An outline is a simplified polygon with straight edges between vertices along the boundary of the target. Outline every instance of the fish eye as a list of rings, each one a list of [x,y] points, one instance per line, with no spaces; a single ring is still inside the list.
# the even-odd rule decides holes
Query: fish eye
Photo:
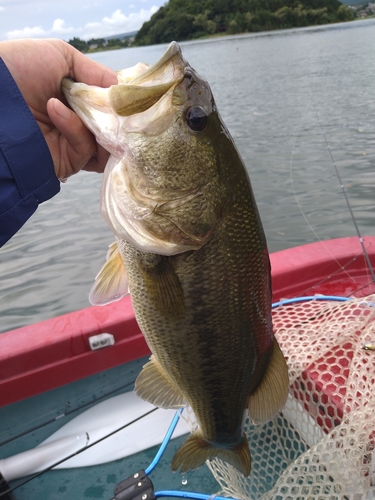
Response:
[[[192,106],[187,110],[186,115],[186,122],[190,129],[196,132],[200,132],[204,130],[207,126],[208,120],[208,116],[206,112],[202,107],[198,106]]]

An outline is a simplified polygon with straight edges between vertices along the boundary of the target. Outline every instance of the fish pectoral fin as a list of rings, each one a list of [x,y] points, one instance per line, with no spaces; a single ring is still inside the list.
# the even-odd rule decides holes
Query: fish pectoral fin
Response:
[[[158,407],[166,409],[176,409],[187,406],[187,403],[185,397],[178,388],[173,383],[166,374],[154,356],[152,355],[149,362],[144,366],[135,383],[135,393],[141,398]]]
[[[282,409],[286,402],[288,392],[289,384],[288,370],[286,361],[280,348],[275,338],[272,355],[265,374],[256,390],[250,395],[248,408],[250,417],[254,423],[263,423],[271,419]]]
[[[216,447],[204,440],[199,430],[189,436],[180,447],[175,454],[172,460],[171,467],[172,471],[177,471],[179,468],[182,473],[198,468],[207,460],[217,457],[232,465],[245,476],[250,475],[251,465],[251,459],[249,446],[245,435],[239,444],[233,447],[224,448]]]
[[[185,311],[185,304],[183,292],[179,278],[172,267],[169,262],[168,257],[164,256],[155,256],[155,261],[151,264],[145,260],[141,264],[143,275],[149,298],[152,301],[153,307],[165,316],[172,318],[178,318],[184,315]]]
[[[104,305],[116,301],[120,299],[129,293],[127,275],[116,241],[109,246],[109,249],[107,255],[107,260],[96,277],[94,284],[89,293],[89,300],[92,305]]]

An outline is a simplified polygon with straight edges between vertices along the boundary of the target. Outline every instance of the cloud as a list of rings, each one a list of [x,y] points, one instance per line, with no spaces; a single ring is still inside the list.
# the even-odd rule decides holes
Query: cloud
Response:
[[[66,33],[70,33],[75,30],[74,29],[73,27],[66,27],[65,25],[65,21],[62,19],[57,18],[53,23],[51,34],[59,34]]]
[[[14,30],[7,33],[8,39],[29,38],[52,37],[56,37],[60,36],[64,34],[71,33],[75,31],[73,27],[66,27],[63,19],[57,18],[53,23],[51,29],[47,30],[43,29],[41,26],[31,27],[26,27],[21,30]]]
[[[131,13],[128,15],[123,14],[120,9],[115,10],[110,17],[106,16],[103,18],[101,22],[89,23],[86,24],[83,29],[83,34],[80,38],[87,39],[109,36],[124,33],[135,31],[141,28],[142,24],[150,19],[153,14],[158,10],[158,7],[152,6],[149,10],[142,9],[136,13]]]
[[[26,27],[21,30],[14,30],[6,33],[8,39],[29,38],[39,37],[43,37],[47,36],[47,34],[45,30],[40,26],[35,26],[37,27],[29,28],[31,27]]]
[[[68,39],[71,37],[78,37],[84,40],[88,40],[94,38],[98,38],[120,34],[139,30],[144,22],[148,21],[151,17],[159,8],[153,5],[150,9],[142,9],[137,12],[132,12],[127,15],[123,13],[120,8],[116,10],[109,16],[104,16],[101,21],[87,23],[84,25],[74,27],[66,23],[64,19],[58,18],[53,21],[51,28],[46,29],[41,26],[27,27],[7,32],[5,36],[9,39],[24,38],[33,38],[54,37]]]

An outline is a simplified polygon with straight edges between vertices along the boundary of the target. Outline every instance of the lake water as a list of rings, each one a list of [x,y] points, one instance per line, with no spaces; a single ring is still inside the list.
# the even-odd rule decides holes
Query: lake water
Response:
[[[337,25],[181,43],[185,58],[211,85],[219,110],[237,145],[248,169],[266,233],[270,252],[317,240],[354,235],[355,231],[319,125],[320,120],[349,198],[362,235],[375,235],[375,19]],[[0,332],[88,306],[88,293],[94,278],[103,263],[108,245],[114,240],[99,213],[100,175],[84,172],[69,179],[58,196],[43,204],[17,235],[0,250]],[[154,63],[164,52],[166,45],[160,45],[93,54],[92,58],[117,70],[141,62]]]

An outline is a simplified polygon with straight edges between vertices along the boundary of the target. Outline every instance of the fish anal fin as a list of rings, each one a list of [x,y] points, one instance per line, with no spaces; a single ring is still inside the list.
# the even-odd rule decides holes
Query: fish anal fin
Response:
[[[92,305],[104,305],[121,299],[121,298],[129,293],[127,275],[126,270],[116,243],[116,241],[109,246],[107,254],[107,260],[96,277],[94,284],[89,293],[89,300]]]
[[[212,445],[203,439],[199,430],[190,435],[182,444],[175,454],[172,460],[171,467],[174,472],[180,469],[181,474],[198,468],[206,461],[217,457],[232,465],[245,476],[250,475],[251,465],[251,460],[250,451],[247,439],[244,435],[242,439],[236,446],[223,448]]]
[[[266,371],[259,385],[254,392],[250,395],[248,408],[250,417],[254,423],[263,423],[271,419],[282,409],[286,402],[288,392],[289,384],[288,370],[286,361],[280,348],[275,338],[272,355]]]
[[[141,398],[158,407],[168,409],[173,408],[177,409],[187,405],[186,399],[179,389],[171,382],[154,356],[151,356],[150,361],[144,366],[135,383],[135,393]]]

